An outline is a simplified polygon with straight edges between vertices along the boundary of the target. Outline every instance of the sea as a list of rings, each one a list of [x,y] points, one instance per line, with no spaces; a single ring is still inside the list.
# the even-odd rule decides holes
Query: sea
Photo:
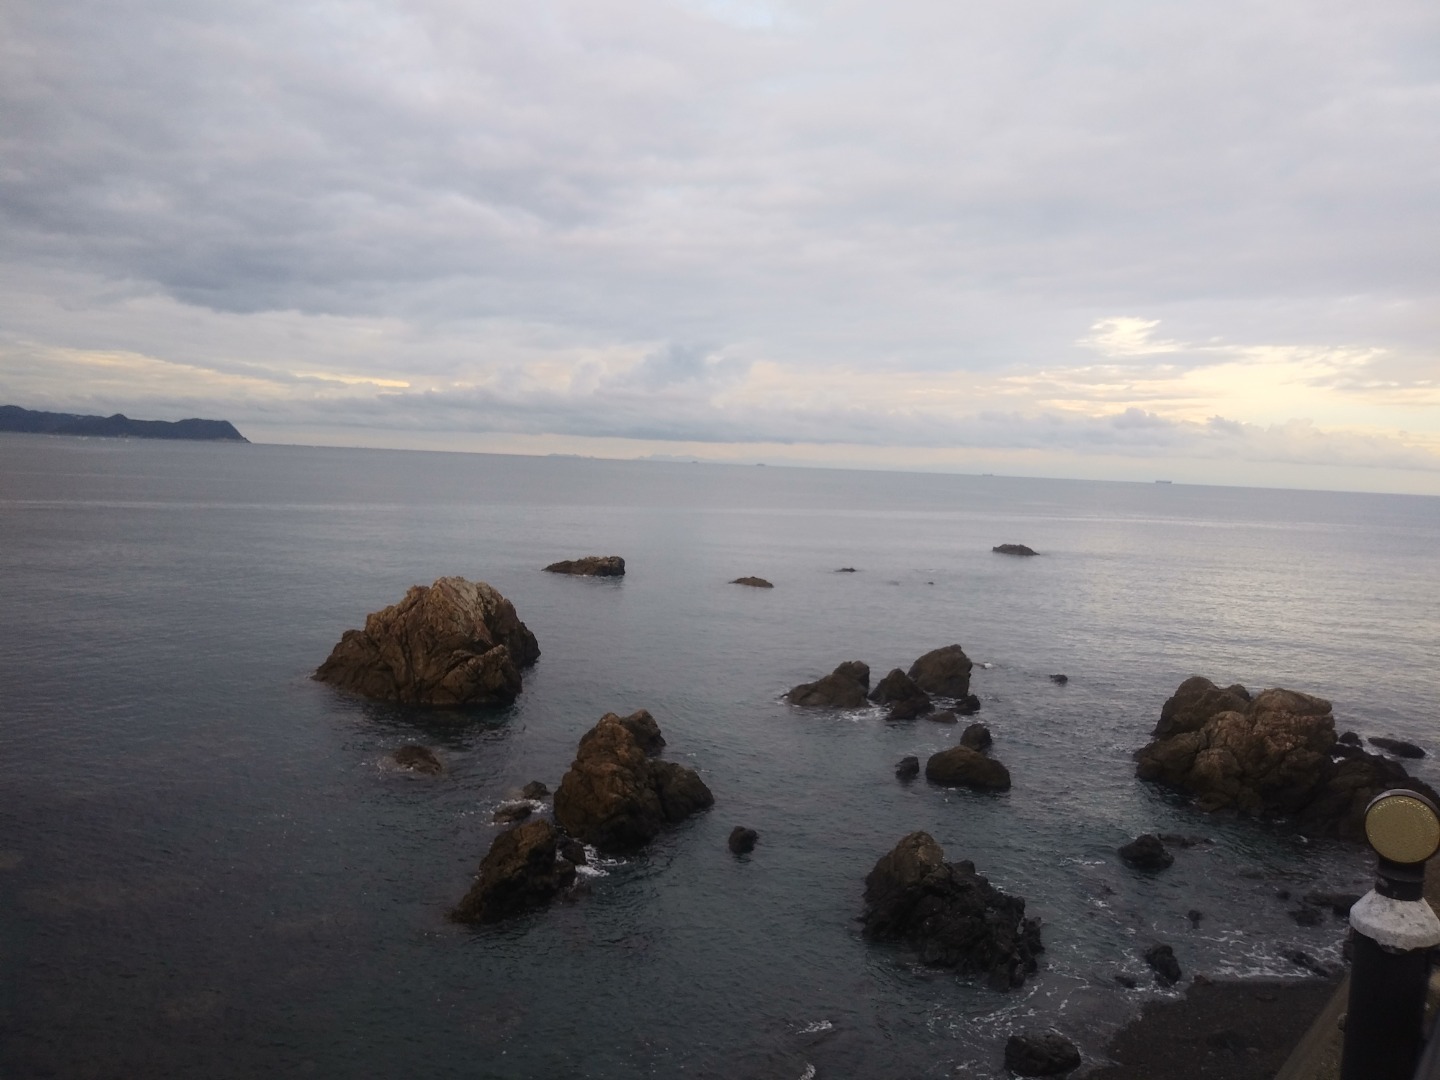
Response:
[[[1440,499],[1410,496],[701,464],[5,435],[0,452],[0,1077],[52,1077],[940,1078],[1000,1076],[1009,1033],[1058,1029],[1098,1063],[1108,1038],[1149,1000],[1179,993],[1156,985],[1140,954],[1163,941],[1189,975],[1310,978],[1285,952],[1339,965],[1344,921],[1301,927],[1290,915],[1306,890],[1367,889],[1372,867],[1364,849],[1302,834],[1288,824],[1207,815],[1135,778],[1133,760],[1175,687],[1192,673],[1254,689],[1282,686],[1331,699],[1339,729],[1412,740],[1437,752],[1435,659],[1440,636]],[[510,922],[476,928],[447,920],[497,833],[491,815],[532,779],[557,787],[581,735],[605,713],[648,709],[663,728],[667,757],[698,770],[717,801],[633,857],[599,860],[572,895]],[[512,601],[543,651],[512,708],[434,712],[353,699],[309,678],[342,633],[417,585],[451,574],[487,581]],[[923,829],[1043,920],[1041,970],[1010,994],[920,963],[904,947],[866,942],[858,925],[865,874],[902,836]],[[787,705],[785,690],[857,658],[879,676],[954,642],[976,662],[972,685],[1014,788],[998,796],[897,781],[896,761],[954,745],[962,726]],[[1160,874],[1128,869],[1115,849],[1144,831],[1205,836]],[[580,579],[542,572],[548,562],[591,554],[624,556],[624,579]],[[427,778],[386,767],[391,750],[417,741],[436,749],[447,771]],[[754,853],[736,858],[725,841],[736,824],[759,831]],[[992,554],[1001,542],[1031,545],[1034,559]],[[743,574],[770,579],[773,590],[729,584]],[[1411,770],[1440,784],[1433,756]]]

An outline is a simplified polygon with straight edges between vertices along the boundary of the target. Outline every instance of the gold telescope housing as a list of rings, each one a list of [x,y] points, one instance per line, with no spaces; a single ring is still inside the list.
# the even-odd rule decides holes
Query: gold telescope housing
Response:
[[[1364,830],[1367,841],[1382,859],[1402,865],[1415,865],[1424,863],[1440,849],[1440,812],[1431,801],[1418,793],[1407,789],[1391,789],[1377,795],[1367,806],[1364,816]]]

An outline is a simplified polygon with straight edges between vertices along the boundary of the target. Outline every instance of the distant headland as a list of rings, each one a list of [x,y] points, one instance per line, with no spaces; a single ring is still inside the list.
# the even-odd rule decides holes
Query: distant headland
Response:
[[[109,417],[37,411],[11,405],[0,405],[0,432],[13,432],[85,436],[249,442],[230,422],[222,420],[188,419],[173,421],[135,420],[118,413]]]

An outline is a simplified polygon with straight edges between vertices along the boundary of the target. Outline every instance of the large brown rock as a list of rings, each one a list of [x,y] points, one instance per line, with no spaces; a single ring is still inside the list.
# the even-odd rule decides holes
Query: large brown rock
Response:
[[[797,685],[785,695],[792,705],[811,707],[858,708],[867,703],[870,673],[867,665],[859,661],[850,661],[841,664],[830,674],[815,682]]]
[[[537,820],[498,835],[481,864],[477,881],[450,915],[458,922],[486,923],[498,921],[542,905],[575,880],[575,865],[557,855],[558,846],[563,839],[552,823],[546,820]]]
[[[649,842],[666,823],[673,823],[713,804],[713,795],[693,769],[651,758],[642,739],[651,728],[662,746],[658,725],[643,711],[626,718],[608,713],[581,739],[574,762],[564,776],[554,796],[554,816],[569,834],[604,851],[631,851]]]
[[[543,569],[548,572],[579,576],[616,577],[625,576],[625,560],[619,556],[610,556],[588,556],[573,560],[565,560],[548,565]]]
[[[367,616],[364,630],[347,630],[313,678],[370,698],[416,704],[447,706],[509,703],[521,692],[520,668],[533,664],[540,653],[535,637],[518,617],[512,604],[488,584],[449,576],[426,586],[411,586],[401,602]]]
[[[965,700],[969,695],[969,682],[973,665],[958,643],[928,652],[916,660],[908,672],[908,677],[926,693]]]
[[[1042,949],[1038,920],[1025,918],[1025,900],[1004,894],[976,872],[973,862],[946,863],[943,849],[925,832],[915,832],[903,838],[889,853],[880,859],[865,880],[863,928],[870,939],[903,941],[918,949],[923,963],[986,976],[991,986],[1004,991],[1022,984],[1027,974],[1036,971],[1036,956]]]
[[[1202,810],[1234,809],[1253,816],[1293,816],[1300,826],[1313,833],[1358,839],[1362,834],[1362,814],[1367,802],[1386,787],[1407,787],[1434,796],[1428,787],[1410,777],[1397,763],[1353,749],[1337,760],[1340,751],[1329,701],[1286,689],[1268,689],[1252,698],[1241,686],[1221,689],[1199,676],[1185,680],[1164,706],[1154,739],[1136,753],[1137,776],[1195,795]]]
[[[928,781],[947,786],[962,786],[978,790],[995,791],[1005,791],[1011,788],[1011,778],[1005,766],[998,761],[964,745],[957,745],[932,755],[926,763],[925,772]]]

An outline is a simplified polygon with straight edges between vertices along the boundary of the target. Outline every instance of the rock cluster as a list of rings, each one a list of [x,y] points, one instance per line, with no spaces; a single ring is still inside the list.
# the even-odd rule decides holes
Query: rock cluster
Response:
[[[1286,689],[1268,689],[1253,697],[1241,686],[1221,689],[1207,679],[1197,676],[1187,679],[1166,702],[1150,743],[1136,752],[1137,776],[1195,795],[1202,810],[1234,809],[1253,816],[1289,816],[1310,833],[1360,839],[1364,807],[1383,789],[1405,787],[1436,797],[1428,786],[1410,777],[1398,763],[1337,742],[1329,701]]]
[[[534,663],[541,654],[535,637],[519,619],[512,604],[487,583],[446,576],[427,586],[411,586],[401,602],[367,616],[364,630],[347,630],[313,678],[373,699],[438,706],[509,704],[522,691],[520,669]]]
[[[605,851],[632,851],[649,842],[661,829],[713,804],[713,795],[694,770],[650,756],[666,744],[651,714],[642,710],[625,718],[608,713],[581,739],[575,759],[554,795],[555,820],[572,836]]]
[[[543,568],[547,572],[576,576],[620,577],[625,575],[625,560],[619,556],[587,556],[574,560],[566,560],[553,563]]]
[[[980,700],[968,690],[973,665],[959,644],[954,644],[930,651],[915,661],[907,672],[897,668],[892,670],[870,691],[870,667],[861,661],[849,661],[838,666],[830,675],[811,683],[799,684],[785,695],[792,704],[807,706],[854,708],[864,705],[867,701],[890,706],[886,720],[903,720],[929,713],[934,709],[933,696],[955,699],[955,711],[966,716],[980,709]]]
[[[947,863],[941,846],[925,832],[915,832],[903,838],[891,851],[880,859],[865,880],[863,925],[865,935],[874,940],[902,940],[918,950],[924,963],[985,976],[992,987],[1003,990],[1018,986],[1037,968],[1036,956],[1042,949],[1038,920],[1025,918],[1025,900],[1006,895],[977,873],[972,862]]]
[[[497,836],[481,864],[477,881],[450,915],[454,921],[474,923],[495,922],[543,905],[574,881],[576,874],[575,864],[561,855],[559,850],[564,838],[550,821],[541,819],[518,826]]]

